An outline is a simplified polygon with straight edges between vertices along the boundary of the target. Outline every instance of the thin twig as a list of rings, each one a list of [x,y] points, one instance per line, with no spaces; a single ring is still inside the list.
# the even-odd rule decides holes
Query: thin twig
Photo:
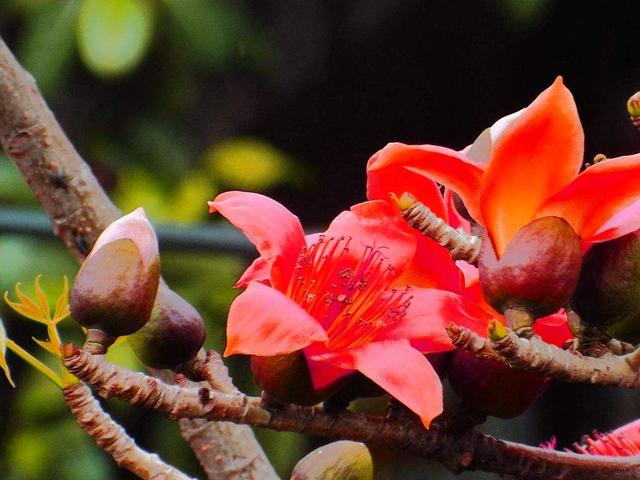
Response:
[[[483,351],[492,350],[514,367],[541,372],[549,376],[565,381],[609,385],[614,385],[627,388],[640,388],[640,358],[640,350],[624,356],[607,355],[600,357],[589,357],[561,349],[545,342],[537,336],[527,339],[519,337],[512,331],[508,331],[506,336],[499,340],[492,341],[483,338],[471,331],[462,327],[449,325],[448,330],[453,344],[461,348],[465,348],[471,351]],[[473,348],[468,347],[473,344]]]
[[[442,219],[436,216],[426,205],[412,197],[410,205],[402,210],[402,215],[411,227],[417,230],[423,234],[433,239],[441,245],[449,250],[451,255],[454,260],[464,260],[471,264],[476,265],[480,249],[480,237],[469,235],[461,229],[455,229],[449,225]]]
[[[211,420],[224,420],[277,430],[299,432],[331,438],[341,438],[400,449],[420,456],[440,461],[455,473],[464,470],[485,470],[529,480],[632,480],[640,477],[640,457],[615,458],[590,456],[542,449],[499,440],[472,430],[459,434],[452,434],[436,422],[427,431],[418,423],[345,411],[330,414],[318,407],[305,407],[290,405],[267,409],[263,407],[259,398],[239,394],[227,394],[206,389],[199,390],[164,384],[141,373],[129,371],[108,363],[100,356],[93,356],[70,345],[64,348],[65,364],[70,371],[94,386],[99,394],[105,397],[118,397],[132,404],[160,411],[174,418],[205,418]]]
[[[72,414],[76,417],[78,424],[95,440],[97,444],[110,454],[119,466],[128,470],[143,479],[154,480],[194,480],[162,461],[156,454],[149,453],[137,446],[133,439],[127,435],[123,428],[112,419],[101,407],[92,395],[88,387],[82,383],[77,383],[64,389],[63,394]]]
[[[121,215],[120,211],[112,204],[87,165],[79,155],[66,136],[39,92],[32,76],[21,67],[4,42],[0,38],[0,143],[7,154],[15,163],[31,189],[52,221],[53,232],[62,239],[69,250],[78,260],[83,260],[101,231]],[[201,453],[198,457],[205,471],[215,470],[229,461],[231,466],[237,465],[237,458],[226,458],[225,453],[237,446],[237,452],[248,452],[246,478],[263,478],[267,480],[274,480],[278,478],[271,468],[259,471],[254,470],[254,465],[268,466],[268,461],[254,437],[244,429],[232,426],[222,432],[217,425],[198,425],[194,431],[181,431],[194,450],[198,449]],[[211,443],[206,451],[202,449],[201,439],[206,437]],[[254,458],[260,458],[260,462],[254,462]]]

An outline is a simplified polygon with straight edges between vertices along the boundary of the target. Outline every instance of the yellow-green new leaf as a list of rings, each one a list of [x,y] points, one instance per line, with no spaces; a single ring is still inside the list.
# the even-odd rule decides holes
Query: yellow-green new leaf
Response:
[[[50,341],[46,341],[40,340],[32,336],[32,340],[38,344],[43,349],[57,357],[61,357],[61,353]]]
[[[0,367],[4,372],[7,379],[11,385],[15,388],[15,384],[12,379],[10,373],[6,360],[7,342],[7,338],[5,328],[0,318]]]

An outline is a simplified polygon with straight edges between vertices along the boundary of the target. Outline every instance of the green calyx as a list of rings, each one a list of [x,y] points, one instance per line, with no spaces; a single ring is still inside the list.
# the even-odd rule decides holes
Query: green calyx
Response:
[[[640,232],[633,232],[617,239],[594,245],[590,249],[585,255],[582,264],[582,272],[571,300],[572,307],[584,323],[606,330],[620,340],[635,343],[640,340]]]
[[[129,344],[138,358],[147,366],[160,369],[173,369],[194,357],[203,345],[206,333],[203,319],[193,306],[172,290],[162,281],[149,320],[143,328],[128,337]]]

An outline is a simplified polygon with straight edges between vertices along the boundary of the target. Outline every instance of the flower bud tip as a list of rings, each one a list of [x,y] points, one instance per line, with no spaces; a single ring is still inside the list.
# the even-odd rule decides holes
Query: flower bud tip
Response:
[[[493,341],[499,341],[503,339],[507,336],[508,332],[507,328],[503,324],[498,321],[494,319],[489,323],[488,330],[488,334],[489,338]]]
[[[631,117],[635,117],[640,116],[640,91],[634,94],[628,99],[627,106],[627,111]]]
[[[72,357],[78,354],[79,353],[79,349],[72,343],[68,343],[63,346],[62,347],[62,355],[64,359],[67,359]]]
[[[417,200],[415,196],[408,192],[405,192],[399,197],[392,192],[390,195],[392,199],[396,204],[399,208],[403,212],[407,210],[417,203]]]

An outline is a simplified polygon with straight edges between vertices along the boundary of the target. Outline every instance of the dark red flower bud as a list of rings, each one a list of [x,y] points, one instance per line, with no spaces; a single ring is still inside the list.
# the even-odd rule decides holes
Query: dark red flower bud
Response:
[[[291,403],[301,405],[314,405],[323,401],[331,396],[345,384],[347,377],[320,391],[314,390],[307,362],[302,351],[267,357],[251,356],[251,368],[256,382],[271,398],[284,403]]]
[[[567,304],[580,275],[581,257],[580,242],[578,236],[566,221],[558,217],[544,217],[535,220],[519,230],[510,241],[503,255],[498,259],[492,243],[486,234],[483,239],[478,263],[481,289],[485,298],[492,307],[503,313],[509,310],[526,312],[533,319],[552,314]]]
[[[572,308],[580,317],[583,322],[606,329],[617,338],[632,343],[640,342],[640,232],[636,231],[611,241],[593,245],[584,257],[580,277],[571,301]]]
[[[158,248],[156,236],[142,209],[138,209],[113,223],[100,235],[91,251],[84,261],[75,279],[70,295],[70,310],[76,320],[88,329],[85,347],[95,353],[103,353],[118,336],[129,335],[140,329],[149,319],[158,288],[160,271]]]
[[[449,364],[452,356],[453,352],[447,351],[449,352],[442,352],[427,354],[426,357],[429,361],[441,380],[447,378]]]
[[[547,384],[547,379],[542,374],[513,368],[504,363],[486,358],[481,358],[466,350],[459,349],[455,351],[449,364],[449,382],[456,393],[469,405],[489,415],[501,418],[511,418],[519,415],[528,409],[545,389]]]
[[[144,327],[134,334],[129,336],[128,340],[136,356],[147,366],[160,369],[173,369],[195,356],[203,345],[206,334],[204,321],[195,308],[179,295],[171,290],[165,283],[161,282],[150,319]]]

